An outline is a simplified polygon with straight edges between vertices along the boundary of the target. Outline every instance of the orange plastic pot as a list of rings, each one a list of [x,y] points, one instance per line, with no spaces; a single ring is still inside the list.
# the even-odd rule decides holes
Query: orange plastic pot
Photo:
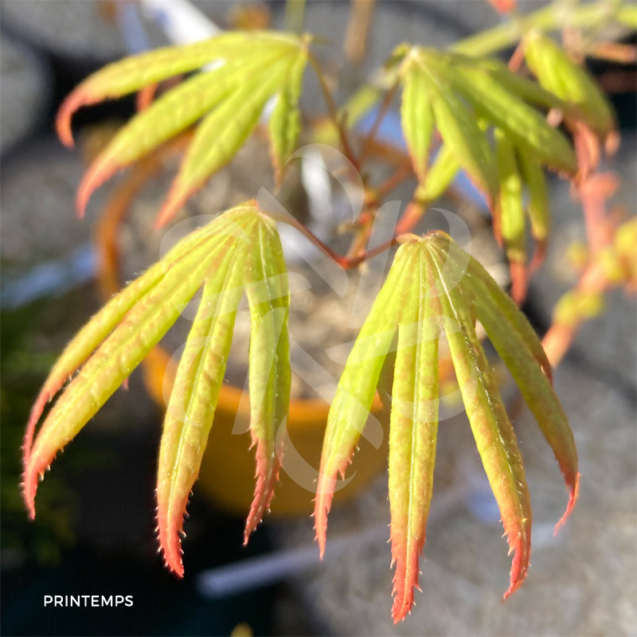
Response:
[[[255,482],[255,462],[253,453],[249,449],[249,402],[241,389],[224,383],[221,391],[213,425],[204,457],[197,485],[219,505],[238,514],[247,514],[252,500]],[[287,447],[280,479],[272,505],[272,514],[279,516],[305,515],[312,511],[315,485],[329,406],[322,400],[291,400],[287,427]],[[147,182],[162,166],[162,156],[153,155],[139,163],[116,189],[99,217],[94,239],[99,259],[99,287],[105,301],[120,289],[118,236],[120,226],[128,211],[132,201]],[[382,425],[382,437],[376,436],[374,446],[363,437],[348,482],[335,494],[335,501],[345,501],[356,494],[386,467],[388,414],[377,396],[372,407],[372,414]],[[152,350],[143,363],[144,380],[150,395],[164,409],[164,397],[170,396],[176,366],[166,351],[158,346]]]

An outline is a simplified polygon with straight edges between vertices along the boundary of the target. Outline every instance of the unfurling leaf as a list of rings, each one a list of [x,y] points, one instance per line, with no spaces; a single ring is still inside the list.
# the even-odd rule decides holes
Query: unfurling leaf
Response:
[[[433,232],[422,238],[407,235],[397,253],[386,282],[374,304],[349,357],[330,410],[323,449],[315,509],[316,531],[322,555],[325,548],[327,517],[339,473],[343,477],[364,427],[385,359],[394,349],[396,353],[391,405],[389,475],[392,555],[395,565],[393,618],[398,622],[410,611],[418,581],[418,560],[424,541],[432,487],[438,413],[438,337],[444,331],[473,434],[498,505],[511,551],[515,553],[506,598],[522,584],[528,571],[531,542],[531,508],[520,452],[493,374],[475,330],[475,319],[479,320],[514,378],[554,452],[570,492],[566,516],[571,510],[577,496],[578,481],[577,456],[571,430],[551,385],[550,367],[537,336],[511,299],[497,285],[483,267],[442,232]]]
[[[159,217],[159,223],[165,223],[175,214],[193,192],[202,186],[209,177],[230,161],[256,126],[267,102],[278,94],[278,102],[271,127],[273,159],[278,180],[285,161],[294,148],[299,128],[298,102],[302,77],[308,58],[309,38],[266,32],[228,32],[208,41],[180,47],[171,47],[132,57],[108,66],[87,79],[69,96],[61,107],[57,122],[58,134],[64,143],[72,144],[70,121],[73,113],[81,106],[125,95],[177,74],[210,67],[167,92],[123,128],[90,167],[78,191],[78,211],[82,214],[92,192],[120,169],[127,166],[204,117],[183,162],[175,183]]]
[[[160,545],[168,566],[179,575],[183,574],[179,537],[189,494],[198,472],[213,419],[228,357],[238,303],[245,292],[251,311],[250,392],[252,441],[257,447],[257,485],[252,509],[246,527],[246,538],[258,524],[271,499],[278,474],[282,452],[276,430],[286,422],[289,401],[290,377],[287,326],[289,299],[287,276],[276,225],[250,202],[230,210],[179,243],[162,260],[110,301],[70,343],[48,378],[32,412],[24,447],[24,498],[32,518],[35,514],[35,498],[38,480],[60,450],[82,429],[171,327],[200,287],[204,293],[180,362],[165,419],[158,470],[158,525]],[[76,370],[80,369],[48,414],[33,442],[35,427],[45,405]]]
[[[524,41],[526,62],[543,87],[550,91],[566,102],[576,106],[588,127],[603,141],[614,131],[616,125],[611,106],[588,71],[574,63],[568,56],[555,42],[535,30],[527,36]]]

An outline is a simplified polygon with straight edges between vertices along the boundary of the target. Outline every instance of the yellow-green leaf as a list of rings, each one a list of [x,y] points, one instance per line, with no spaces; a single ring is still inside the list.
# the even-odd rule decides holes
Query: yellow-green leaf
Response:
[[[180,242],[163,260],[111,301],[104,311],[97,315],[67,350],[42,391],[57,391],[58,375],[71,373],[86,360],[85,364],[50,411],[33,444],[25,445],[24,498],[33,516],[38,477],[47,469],[57,452],[76,435],[165,334],[200,287],[205,290],[177,372],[164,426],[158,474],[158,524],[160,547],[170,568],[183,575],[179,537],[189,493],[197,476],[216,407],[232,337],[235,313],[245,290],[251,312],[250,387],[252,441],[257,445],[257,484],[254,505],[247,524],[246,538],[269,504],[280,464],[281,446],[278,430],[286,422],[290,387],[290,369],[287,325],[289,297],[286,269],[280,242],[274,223],[250,202],[232,209]]]
[[[358,441],[366,424],[384,363],[396,335],[401,309],[410,295],[410,286],[405,284],[404,280],[414,266],[412,253],[401,248],[397,253],[386,282],[378,295],[354,345],[340,379],[335,397],[330,408],[322,452],[315,504],[315,526],[321,554],[325,551],[327,518],[335,489],[338,474],[344,475]]]
[[[25,435],[24,446],[25,461],[28,461],[36,426],[46,405],[57,393],[66,381],[89,357],[95,349],[121,321],[133,306],[161,281],[172,268],[180,267],[179,262],[190,250],[194,250],[205,240],[208,227],[191,234],[171,250],[166,256],[118,294],[84,326],[66,347],[49,374],[32,408]]]
[[[431,255],[438,272],[438,282],[443,310],[443,325],[461,394],[478,449],[490,484],[499,506],[510,549],[515,552],[511,571],[509,588],[505,594],[505,598],[519,588],[526,576],[530,559],[532,514],[522,459],[517,444],[515,435],[500,396],[496,380],[475,331],[470,305],[472,300],[462,292],[462,287],[450,288],[445,281],[444,270],[446,261],[437,250]]]
[[[486,70],[497,82],[511,93],[522,99],[525,102],[550,109],[558,109],[564,112],[568,116],[570,106],[553,93],[545,89],[535,81],[521,75],[510,70],[507,65],[499,60],[492,58],[482,58],[472,62],[481,69]]]
[[[78,208],[83,212],[90,196],[94,190],[112,176],[118,169],[130,165],[182,131],[212,110],[256,73],[263,71],[284,57],[287,53],[276,48],[270,52],[265,52],[259,57],[242,57],[237,60],[232,60],[212,70],[203,72],[187,80],[152,103],[150,107],[133,118],[115,137],[93,162],[82,181],[78,193]]]
[[[135,161],[201,118],[206,116],[188,151],[180,173],[160,214],[159,223],[165,223],[177,212],[191,193],[202,185],[212,174],[230,161],[254,129],[267,102],[280,92],[281,98],[273,116],[273,159],[278,178],[281,166],[295,145],[299,130],[298,100],[303,72],[308,59],[309,38],[270,32],[229,32],[205,42],[164,49],[132,57],[104,68],[81,84],[64,102],[57,119],[58,134],[64,143],[72,144],[70,121],[73,113],[81,106],[124,95],[174,75],[207,66],[212,68],[172,89],[149,108],[137,115],[119,134],[88,170],[78,192],[78,210],[82,216],[91,193],[118,169]]]
[[[555,94],[563,100],[576,106],[587,124],[603,140],[615,129],[615,120],[611,106],[588,71],[574,63],[562,49],[553,41],[536,31],[529,34],[524,41],[526,61],[532,71],[537,77],[542,86]]]
[[[433,280],[430,263],[418,244],[414,244],[407,248],[417,253],[412,260],[411,288],[400,320],[392,394],[389,448],[389,495],[391,514],[391,533],[392,555],[395,564],[393,617],[395,622],[402,621],[413,605],[414,587],[418,587],[419,560],[425,540],[426,525],[432,495],[438,421],[438,345],[440,326],[440,303],[438,297],[431,293]]]
[[[207,64],[249,55],[258,47],[261,53],[272,47],[282,48],[298,46],[298,38],[281,34],[274,34],[266,32],[250,32],[235,31],[222,34],[211,39],[186,45],[166,47],[136,55],[108,65],[85,80],[67,97],[59,112],[57,123],[59,135],[65,144],[72,145],[70,122],[72,115],[80,106],[92,104],[103,100],[120,97],[170,77],[197,69]]]
[[[201,285],[203,278],[232,242],[230,238],[224,237],[211,248],[205,243],[172,266],[160,282],[139,299],[90,357],[55,404],[39,431],[29,455],[24,478],[25,498],[30,509],[34,515],[34,500],[38,477],[50,464],[58,450],[66,445],[86,424],[159,341],[176,320],[183,308]]]
[[[249,536],[256,527],[269,507],[278,477],[283,450],[280,428],[287,426],[291,379],[290,371],[289,340],[287,326],[289,310],[289,291],[284,256],[276,227],[271,220],[264,218],[250,247],[250,258],[246,264],[250,271],[247,295],[250,306],[251,326],[251,336],[249,358],[249,374],[251,419],[250,426],[252,443],[256,448],[256,469],[257,481],[254,498],[246,523],[244,542],[248,541]]]
[[[522,181],[518,168],[514,148],[509,139],[497,128],[495,132],[496,146],[496,156],[500,181],[498,215],[499,213],[500,230],[510,265],[513,289],[513,298],[520,303],[526,295],[526,243],[525,220],[523,201]]]
[[[389,349],[396,348],[391,401],[389,476],[392,554],[396,563],[393,618],[399,622],[411,609],[432,489],[438,410],[438,336],[444,330],[469,421],[490,483],[498,503],[513,559],[507,597],[521,585],[528,571],[531,543],[531,508],[521,455],[491,367],[475,331],[476,320],[481,321],[527,400],[557,458],[571,492],[566,517],[577,498],[577,457],[571,431],[550,382],[550,367],[539,340],[524,316],[484,269],[443,232],[432,232],[422,238],[405,235],[389,274],[348,359],[330,411],[321,461],[315,511],[317,537],[323,554],[328,513],[338,473],[343,476],[361,434],[383,366],[387,364]]]
[[[517,153],[517,158],[527,195],[527,211],[531,225],[531,231],[536,243],[536,252],[533,260],[535,266],[539,265],[543,259],[549,234],[551,216],[548,190],[545,175],[541,166],[523,153]]]
[[[279,185],[282,179],[284,166],[290,156],[295,150],[301,128],[301,118],[298,104],[302,88],[302,82],[307,60],[307,54],[303,53],[292,65],[287,82],[277,95],[277,101],[269,122],[269,127],[271,142],[271,153],[277,182]]]
[[[572,432],[552,386],[552,370],[540,341],[526,318],[512,301],[477,261],[471,257],[462,286],[472,301],[478,318],[485,328],[489,337],[514,378],[533,413],[546,439],[554,453],[564,477],[569,493],[569,502],[561,523],[565,520],[571,512],[577,498],[579,481],[577,454]],[[457,244],[447,238],[438,240],[436,248],[448,266],[467,256]]]
[[[429,152],[434,126],[434,118],[428,90],[428,83],[424,73],[417,64],[409,64],[403,79],[403,89],[401,113],[402,127],[414,170],[420,182],[425,183],[428,166]]]
[[[170,192],[159,214],[158,225],[162,225],[174,216],[193,192],[199,189],[211,175],[227,164],[235,155],[256,126],[267,102],[281,87],[289,70],[290,60],[286,59],[259,73],[245,79],[243,84],[206,117],[198,129],[184,159]]]
[[[492,201],[495,197],[497,192],[497,170],[494,156],[484,133],[481,129],[475,116],[456,95],[451,86],[442,75],[439,67],[430,68],[431,64],[419,58],[419,63],[425,72],[431,97],[431,103],[437,127],[444,141],[462,168],[464,168],[476,184]]]
[[[477,113],[502,130],[521,150],[530,154],[543,164],[555,170],[573,176],[577,171],[577,161],[573,149],[562,133],[549,126],[543,115],[517,98],[495,79],[486,73],[480,73],[461,67],[448,67],[447,71],[450,83],[472,104]]]
[[[428,203],[437,199],[442,196],[453,182],[460,168],[460,166],[453,152],[447,144],[444,144],[438,152],[428,172],[424,183],[419,186],[416,191],[416,196],[417,200],[423,203]]]
[[[160,542],[167,565],[179,576],[184,576],[179,535],[182,530],[185,510],[192,487],[197,477],[213,420],[229,354],[237,308],[243,292],[242,288],[244,247],[234,244],[205,285],[197,314],[188,337],[178,368],[166,413],[160,450],[157,481],[158,525]]]

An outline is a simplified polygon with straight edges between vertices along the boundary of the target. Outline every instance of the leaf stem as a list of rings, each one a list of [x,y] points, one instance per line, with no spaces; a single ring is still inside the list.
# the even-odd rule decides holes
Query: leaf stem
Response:
[[[286,224],[296,229],[300,232],[338,265],[344,269],[352,269],[356,267],[366,260],[376,257],[397,244],[396,236],[370,250],[352,257],[339,255],[320,239],[315,235],[304,225],[292,216],[287,214],[283,215],[274,211],[264,211],[269,216],[276,221]]]
[[[343,122],[338,113],[338,109],[328,86],[321,68],[313,54],[309,52],[308,59],[317,76],[329,113],[330,117],[338,132],[343,152],[352,165],[360,172],[360,163],[353,151]]]

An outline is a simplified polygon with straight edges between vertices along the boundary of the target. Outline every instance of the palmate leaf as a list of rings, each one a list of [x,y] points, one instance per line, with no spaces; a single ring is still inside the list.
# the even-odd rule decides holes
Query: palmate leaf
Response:
[[[35,514],[35,498],[38,480],[57,454],[86,424],[170,328],[201,286],[204,293],[179,366],[166,415],[159,459],[157,496],[159,540],[168,566],[179,575],[183,574],[179,537],[188,497],[196,478],[211,427],[228,356],[237,307],[244,292],[247,296],[251,314],[250,391],[252,440],[257,446],[257,486],[252,510],[246,526],[246,538],[257,525],[271,500],[283,451],[277,445],[277,428],[286,421],[289,400],[290,378],[287,326],[289,298],[287,276],[278,234],[273,221],[260,212],[252,201],[232,209],[179,243],[165,258],[109,302],[68,346],[45,383],[29,423],[24,450],[24,498],[32,518]],[[35,426],[45,404],[79,367],[79,371],[50,411],[33,442]]]
[[[186,46],[171,47],[132,57],[108,66],[87,79],[67,98],[60,110],[57,122],[58,133],[64,144],[72,144],[70,121],[74,112],[81,106],[122,96],[164,79],[207,66],[211,68],[186,80],[165,94],[122,129],[89,169],[78,191],[78,211],[82,214],[93,191],[120,169],[127,166],[204,117],[184,159],[176,180],[159,216],[158,224],[165,223],[177,212],[191,194],[203,185],[208,178],[230,161],[256,126],[267,102],[277,95],[273,124],[270,128],[272,153],[277,179],[281,179],[283,166],[295,147],[299,131],[298,103],[302,78],[308,58],[309,38],[268,32],[229,32],[207,41]]]
[[[493,153],[483,132],[478,125],[475,116],[470,112],[465,104],[452,90],[445,76],[440,73],[435,63],[435,55],[426,50],[414,48],[406,55],[402,76],[407,95],[403,95],[403,108],[401,112],[403,130],[412,159],[421,183],[425,183],[424,176],[432,135],[429,129],[433,129],[434,124],[425,120],[425,132],[422,131],[423,119],[431,114],[442,139],[460,166],[464,168],[479,188],[492,200],[497,192],[497,177]]]
[[[455,89],[473,105],[479,115],[502,130],[515,144],[543,165],[568,176],[574,176],[577,171],[577,162],[573,149],[564,135],[549,125],[543,115],[518,98],[488,73],[476,73],[475,69],[453,64],[446,67],[449,79]]]
[[[433,128],[437,128],[449,153],[487,196],[493,204],[498,190],[498,172],[493,151],[488,141],[487,129],[490,125],[499,128],[513,144],[537,162],[572,178],[577,173],[577,161],[572,147],[564,135],[546,122],[543,114],[534,108],[559,108],[570,115],[571,111],[561,99],[536,83],[517,76],[496,61],[469,57],[421,47],[403,45],[394,52],[394,61],[403,58],[398,73],[403,86],[402,126],[414,168],[420,182],[420,189],[426,188],[430,174],[425,177]],[[437,174],[437,181],[442,182],[439,176],[450,174],[450,170]],[[434,122],[429,121],[432,114]]]
[[[520,452],[493,373],[475,331],[475,319],[480,320],[528,403],[557,459],[570,492],[565,519],[575,503],[578,487],[577,455],[570,427],[552,387],[549,365],[538,338],[523,315],[479,263],[470,257],[443,232],[434,232],[422,238],[407,235],[397,253],[386,282],[372,308],[343,372],[329,416],[321,462],[315,512],[317,535],[322,554],[325,548],[327,517],[339,473],[343,476],[362,432],[385,359],[393,348],[396,352],[390,425],[389,485],[392,553],[395,564],[393,620],[402,620],[410,610],[418,577],[418,560],[425,538],[425,529],[431,495],[438,415],[438,334],[445,333],[472,431],[498,505],[511,551],[515,552],[506,598],[521,585],[528,571],[531,537],[531,509]]]

